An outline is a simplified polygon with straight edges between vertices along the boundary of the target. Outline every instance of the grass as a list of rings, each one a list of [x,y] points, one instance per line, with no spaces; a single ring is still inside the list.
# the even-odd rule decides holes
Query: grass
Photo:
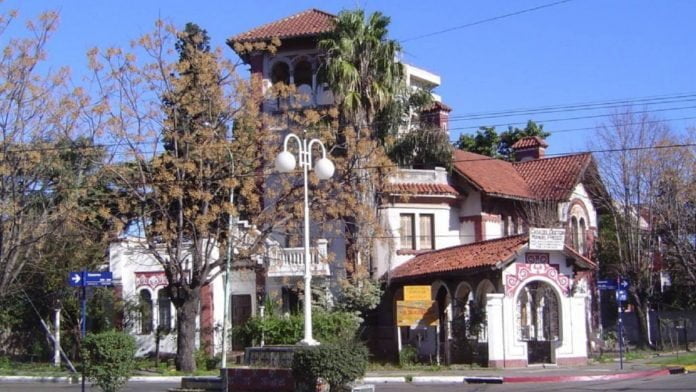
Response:
[[[39,362],[28,362],[30,363],[12,361],[4,357],[0,357],[0,375],[5,376],[33,376],[56,377],[61,377],[70,376],[72,373],[67,369],[63,367],[54,367],[51,363]]]
[[[70,376],[73,374],[65,367],[56,368],[51,363],[43,362],[21,362],[13,361],[5,357],[0,357],[0,376],[27,376],[50,377],[61,377]],[[192,374],[178,371],[171,364],[166,361],[161,361],[158,367],[154,367],[154,360],[148,359],[138,359],[136,362],[136,368],[133,375],[140,376],[187,376],[191,375],[198,376],[215,376],[219,375],[219,369],[207,370],[205,367],[201,367]],[[73,362],[79,371],[80,362]]]
[[[682,353],[677,356],[661,357],[657,357],[649,363],[653,364],[666,365],[692,366],[696,366],[696,353]]]

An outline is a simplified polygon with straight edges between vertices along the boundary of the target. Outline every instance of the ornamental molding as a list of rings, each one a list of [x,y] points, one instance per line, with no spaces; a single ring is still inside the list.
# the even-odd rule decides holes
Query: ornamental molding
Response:
[[[556,285],[565,296],[569,296],[570,292],[571,280],[568,276],[560,273],[558,264],[516,264],[516,274],[507,275],[505,281],[505,292],[506,296],[511,297],[515,294],[516,290],[527,281],[540,277],[545,278],[555,283]]]
[[[136,288],[147,287],[154,289],[161,286],[165,286],[169,283],[164,272],[159,272],[135,272],[135,276]]]

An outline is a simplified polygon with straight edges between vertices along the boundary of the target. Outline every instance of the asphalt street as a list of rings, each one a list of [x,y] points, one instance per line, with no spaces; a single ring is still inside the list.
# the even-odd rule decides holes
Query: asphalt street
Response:
[[[530,392],[561,391],[567,392],[578,391],[683,391],[696,391],[696,373],[692,374],[665,376],[616,381],[577,382],[555,383],[527,383],[495,384],[381,384],[376,386],[376,391],[382,392],[393,391],[452,392],[473,391],[484,391],[488,392],[503,391]],[[0,383],[0,392],[56,391],[80,391],[81,385],[53,383]],[[180,386],[176,383],[154,383],[132,382],[122,391],[129,392],[165,391]],[[97,388],[87,388],[90,392],[100,390]]]

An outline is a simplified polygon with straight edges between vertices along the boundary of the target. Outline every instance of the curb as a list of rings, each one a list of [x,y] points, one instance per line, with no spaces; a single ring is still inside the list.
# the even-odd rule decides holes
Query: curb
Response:
[[[72,377],[60,376],[52,377],[30,376],[0,376],[0,382],[13,382],[17,383],[30,382],[53,383],[72,383]]]
[[[361,382],[368,383],[378,384],[395,383],[406,383],[406,377],[398,376],[372,376],[368,377],[364,377]]]
[[[54,377],[28,376],[0,376],[0,382],[8,382],[21,383],[25,382],[46,383],[73,383],[73,379],[76,379],[79,384],[81,377],[78,375],[74,377],[64,377],[66,376]],[[150,382],[181,382],[181,376],[133,376],[135,377],[130,377],[128,381],[145,383]]]

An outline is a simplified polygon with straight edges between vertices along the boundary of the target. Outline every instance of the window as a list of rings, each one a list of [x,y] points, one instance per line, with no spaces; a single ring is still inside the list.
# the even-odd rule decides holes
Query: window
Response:
[[[409,250],[415,250],[415,218],[414,214],[400,214],[400,249]]]
[[[571,219],[571,235],[570,233],[573,249],[577,250],[579,249],[578,232],[578,221],[577,219],[574,215]]]
[[[579,222],[578,239],[578,243],[579,245],[578,250],[581,254],[585,254],[586,250],[585,242],[586,240],[586,226],[584,218],[580,218]]]
[[[158,293],[158,310],[159,314],[158,326],[162,331],[169,332],[171,327],[171,302],[169,298],[168,293],[166,289],[160,289]]]
[[[430,250],[434,249],[434,214],[422,214],[419,216],[420,228],[419,249],[425,249]]]
[[[148,290],[141,290],[139,298],[140,322],[140,334],[148,334],[152,333],[153,329],[153,309],[152,296]]]
[[[283,62],[279,62],[274,64],[271,71],[271,80],[273,84],[281,82],[286,84],[286,85],[290,83],[290,74],[289,65]]]

